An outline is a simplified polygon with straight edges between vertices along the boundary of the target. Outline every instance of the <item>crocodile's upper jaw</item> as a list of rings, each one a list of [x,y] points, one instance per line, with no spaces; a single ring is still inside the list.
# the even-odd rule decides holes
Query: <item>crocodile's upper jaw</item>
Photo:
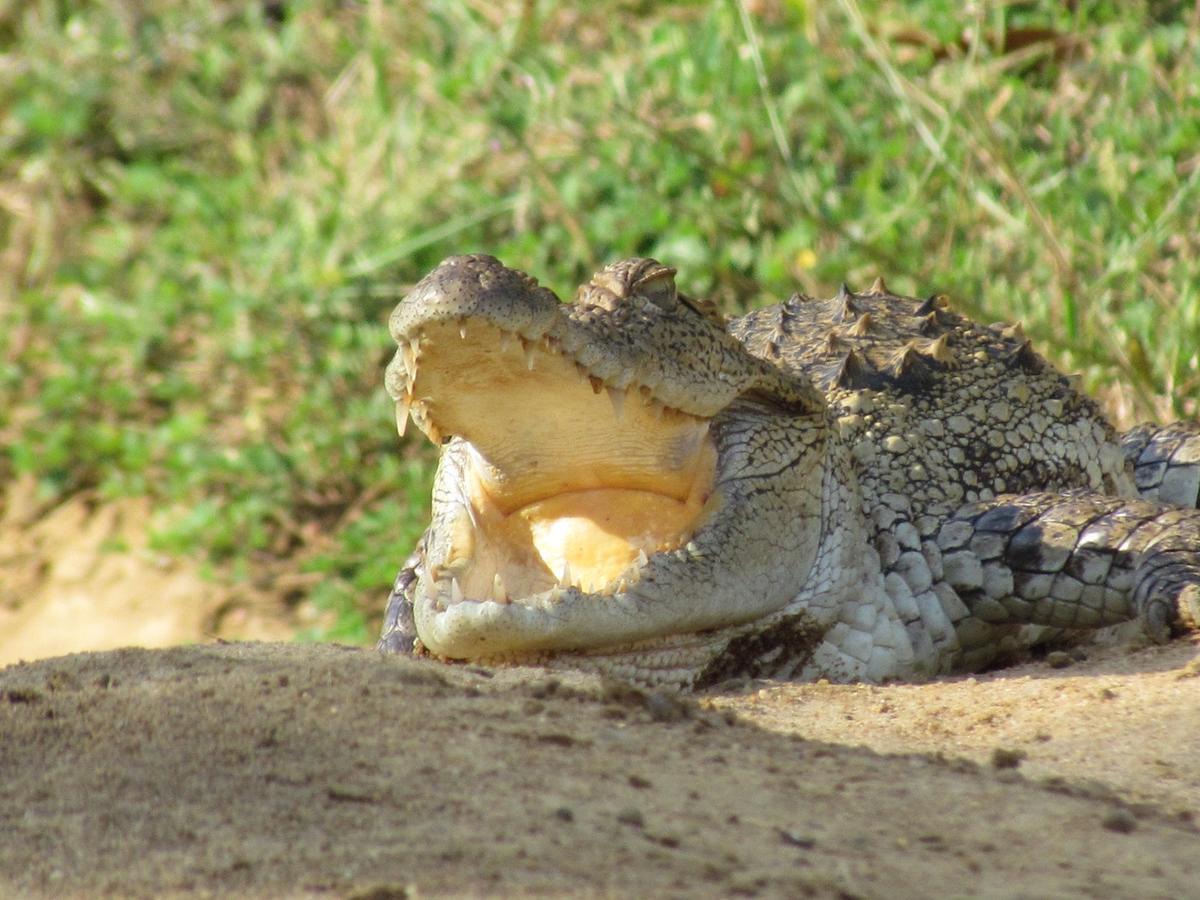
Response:
[[[704,514],[713,486],[715,454],[706,419],[662,406],[646,392],[610,387],[588,374],[545,339],[532,342],[477,319],[467,323],[433,322],[412,339],[411,416],[431,437],[454,436],[460,506],[445,560],[430,566],[430,587],[440,602],[456,597],[509,603],[571,586],[589,593],[620,593],[650,555],[686,544]]]
[[[611,647],[751,620],[782,606],[796,593],[795,574],[815,551],[814,537],[801,533],[803,500],[781,513],[778,553],[751,540],[739,525],[755,483],[746,452],[756,427],[779,428],[824,415],[815,393],[744,353],[718,325],[675,299],[671,271],[647,261],[607,272],[609,281],[587,286],[574,306],[562,306],[550,293],[486,256],[451,258],[419,285],[393,317],[392,330],[400,348],[387,374],[402,432],[408,416],[444,449],[435,486],[433,518],[412,606],[417,634],[426,650],[445,657],[487,659]],[[799,418],[747,416],[746,409],[765,402],[781,405]],[[795,473],[810,497],[820,492],[805,482],[823,468],[814,464]],[[687,361],[647,351],[673,345],[690,348]],[[776,446],[797,446],[787,435],[775,435]]]

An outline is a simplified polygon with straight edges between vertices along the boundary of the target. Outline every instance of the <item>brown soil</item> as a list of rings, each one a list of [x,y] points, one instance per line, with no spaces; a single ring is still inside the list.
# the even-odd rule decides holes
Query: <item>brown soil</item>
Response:
[[[577,677],[526,669],[486,670],[384,658],[366,650],[282,644],[230,644],[80,653],[0,668],[0,897],[316,896],[374,898],[459,895],[924,897],[929,895],[1200,897],[1195,857],[1200,841],[1200,644],[1183,638],[1162,648],[1092,647],[1065,669],[1039,662],[983,676],[884,687],[747,683],[685,701]],[[0,518],[0,663],[90,646],[195,641],[218,634],[280,635],[294,625],[278,590],[249,591],[204,580],[186,563],[158,560],[141,539],[148,510],[131,505],[94,506],[83,500],[47,513],[14,493]]]
[[[1195,869],[1200,793],[1194,750],[1200,729],[1200,670],[1195,644],[1184,641],[1127,655],[1109,651],[1062,671],[1037,664],[984,678],[880,688],[775,684],[686,701],[538,670],[484,670],[380,657],[370,651],[326,646],[242,644],[78,654],[0,670],[0,893],[21,896],[162,896],[185,895],[388,897],[461,895],[938,896],[1200,896]]]
[[[315,623],[316,615],[310,608],[293,609],[283,601],[288,587],[278,582],[256,586],[204,576],[198,563],[153,551],[146,536],[154,511],[147,499],[126,499],[101,503],[86,492],[50,509],[39,504],[33,479],[18,479],[0,493],[0,665],[87,650],[100,650],[128,646],[161,647],[214,638],[268,640],[287,639],[300,624]]]

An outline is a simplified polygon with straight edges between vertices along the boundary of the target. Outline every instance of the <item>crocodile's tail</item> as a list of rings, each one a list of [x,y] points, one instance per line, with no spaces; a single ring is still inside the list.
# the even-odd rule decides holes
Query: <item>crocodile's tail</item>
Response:
[[[1137,426],[1122,436],[1121,445],[1124,454],[1133,466],[1135,482],[1140,495],[1145,498],[1173,505],[1192,508],[1200,506],[1200,421],[1179,421],[1169,425],[1145,424]]]

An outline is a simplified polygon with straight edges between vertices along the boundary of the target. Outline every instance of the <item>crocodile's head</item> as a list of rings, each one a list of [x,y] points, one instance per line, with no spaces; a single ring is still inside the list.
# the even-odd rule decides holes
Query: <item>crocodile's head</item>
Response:
[[[565,304],[531,278],[483,255],[449,258],[417,285],[392,314],[389,327],[399,347],[385,378],[402,434],[409,418],[443,449],[433,497],[433,512],[411,587],[412,621],[419,645],[438,657],[483,660],[543,660],[557,654],[608,656],[698,667],[728,643],[731,628],[769,616],[794,600],[810,579],[827,512],[824,456],[830,433],[823,400],[810,384],[750,354],[726,332],[718,315],[675,291],[674,270],[651,260],[630,260],[606,267]],[[694,659],[672,649],[690,642],[713,646]]]

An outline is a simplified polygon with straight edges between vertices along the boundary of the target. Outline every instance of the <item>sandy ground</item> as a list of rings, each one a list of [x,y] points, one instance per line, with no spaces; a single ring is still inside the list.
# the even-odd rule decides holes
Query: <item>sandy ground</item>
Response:
[[[273,643],[211,643],[214,637],[277,637],[298,625],[287,571],[249,586],[215,582],[186,561],[157,556],[144,537],[151,510],[133,500],[101,505],[81,496],[55,509],[39,509],[32,485],[10,488],[0,514],[0,667],[0,730],[0,897],[312,896],[377,900],[426,896],[1200,897],[1200,644],[1187,638],[1156,648],[1094,647],[1062,669],[1043,661],[982,676],[886,687],[742,683],[686,700],[535,670],[486,670],[385,658],[366,650]],[[167,645],[205,640],[205,645],[74,653],[132,644]]]
[[[1058,670],[1042,662],[977,678],[883,687],[746,683],[688,700],[644,693],[585,677],[561,677],[530,669],[487,670],[381,657],[370,651],[327,646],[231,644],[79,654],[9,666],[0,678],[0,895],[38,897],[191,895],[386,898],[454,895],[927,897],[1200,897],[1200,779],[1195,754],[1200,727],[1200,654],[1193,640],[1158,648],[1090,650],[1090,658]]]

